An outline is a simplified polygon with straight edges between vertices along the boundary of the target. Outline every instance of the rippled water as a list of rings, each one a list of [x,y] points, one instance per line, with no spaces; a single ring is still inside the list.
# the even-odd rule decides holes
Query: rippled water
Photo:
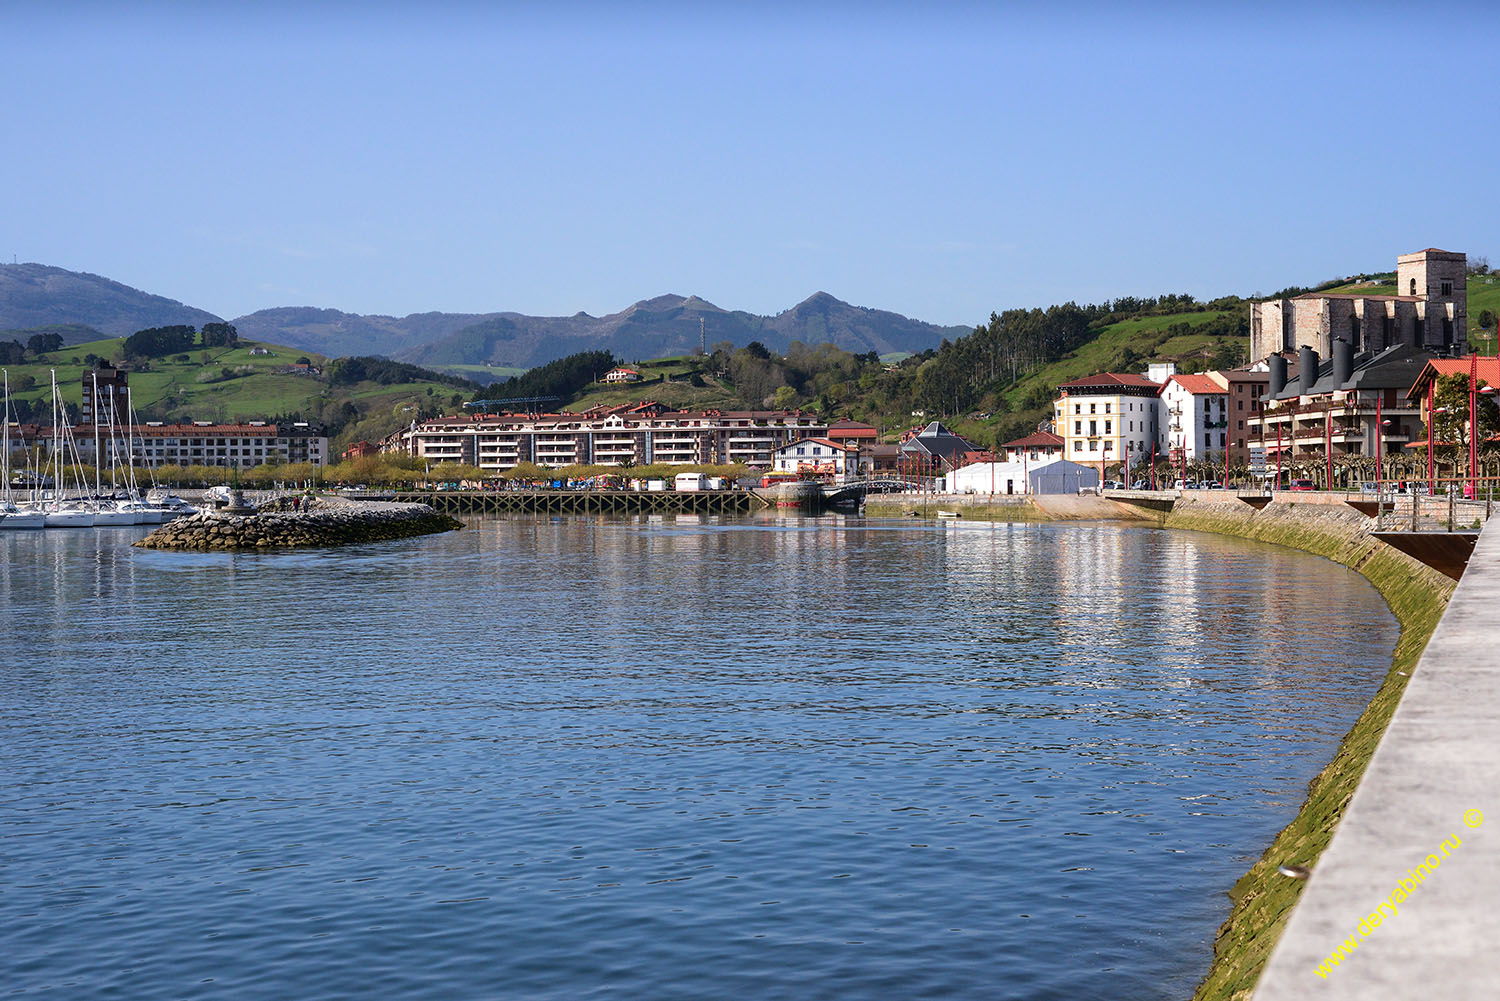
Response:
[[[1228,888],[1288,818],[1387,667],[1397,627],[1373,590],[1352,572],[1304,554],[1217,537],[1110,526],[934,526],[833,520],[712,522],[486,519],[457,534],[345,550],[273,555],[172,554],[128,549],[138,531],[0,533],[0,701],[0,979],[9,996],[103,998],[788,998],[1185,998],[1206,968]]]

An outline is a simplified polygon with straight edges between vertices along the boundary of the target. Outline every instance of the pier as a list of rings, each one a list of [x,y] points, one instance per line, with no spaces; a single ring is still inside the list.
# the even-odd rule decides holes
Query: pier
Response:
[[[753,492],[740,490],[707,491],[518,490],[514,491],[457,490],[453,491],[396,491],[393,500],[429,504],[437,513],[457,516],[495,514],[640,515],[645,514],[743,515],[765,508],[767,503]]]

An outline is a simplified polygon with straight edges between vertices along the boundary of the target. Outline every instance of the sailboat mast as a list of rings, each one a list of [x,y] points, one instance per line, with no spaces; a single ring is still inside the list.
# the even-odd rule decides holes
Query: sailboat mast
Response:
[[[100,476],[100,468],[102,464],[102,457],[100,449],[99,424],[99,398],[97,372],[97,368],[92,374],[93,391],[92,402],[93,434],[94,438],[95,494],[96,499],[101,495]]]
[[[4,502],[8,505],[11,501],[11,480],[10,465],[11,451],[9,441],[9,411],[8,370],[3,370],[4,394],[3,425],[3,452],[0,452],[0,475],[3,475],[3,490]]]

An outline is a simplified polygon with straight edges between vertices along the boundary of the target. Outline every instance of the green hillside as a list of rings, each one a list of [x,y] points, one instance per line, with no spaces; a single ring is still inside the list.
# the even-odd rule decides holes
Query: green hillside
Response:
[[[651,399],[675,409],[698,409],[702,408],[737,409],[744,405],[738,403],[732,386],[726,386],[709,374],[706,358],[683,356],[631,364],[643,376],[640,382],[616,386],[597,384],[590,386],[568,405],[568,409],[576,411],[599,405],[611,406]],[[694,385],[694,375],[702,385]]]
[[[132,368],[129,378],[132,400],[141,420],[187,421],[192,420],[227,421],[293,416],[329,425],[331,437],[341,444],[359,432],[382,435],[420,414],[458,411],[471,392],[433,379],[385,385],[370,380],[333,388],[319,375],[287,372],[288,367],[303,359],[321,369],[329,360],[288,347],[241,342],[237,347],[195,348],[187,353],[150,360],[145,368]],[[65,347],[31,362],[7,365],[14,407],[23,418],[29,413],[49,422],[51,373],[55,371],[63,402],[76,407],[81,404],[83,375],[92,369],[91,358],[119,359],[124,339],[114,338]],[[251,348],[264,348],[269,354],[251,354]]]

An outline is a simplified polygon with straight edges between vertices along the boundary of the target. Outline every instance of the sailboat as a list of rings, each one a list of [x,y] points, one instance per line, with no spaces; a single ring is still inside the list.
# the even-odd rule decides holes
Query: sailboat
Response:
[[[45,527],[45,513],[17,505],[13,500],[11,478],[10,413],[7,369],[4,373],[4,405],[0,417],[3,422],[3,444],[0,448],[0,480],[3,484],[3,496],[0,500],[0,529],[39,529]]]
[[[95,514],[94,505],[81,499],[67,499],[63,491],[63,466],[65,451],[71,458],[75,480],[81,488],[77,455],[65,414],[62,408],[54,369],[52,373],[53,443],[51,462],[53,468],[52,483],[52,497],[42,503],[46,527],[93,527]]]
[[[118,452],[115,439],[115,408],[112,396],[108,409],[112,491],[109,499],[103,497],[100,471],[104,461],[99,432],[101,410],[97,374],[93,375],[93,416],[95,481],[94,498],[96,506],[93,524],[97,527],[129,526],[143,523],[144,518],[139,505],[132,496],[122,501],[114,497]]]

